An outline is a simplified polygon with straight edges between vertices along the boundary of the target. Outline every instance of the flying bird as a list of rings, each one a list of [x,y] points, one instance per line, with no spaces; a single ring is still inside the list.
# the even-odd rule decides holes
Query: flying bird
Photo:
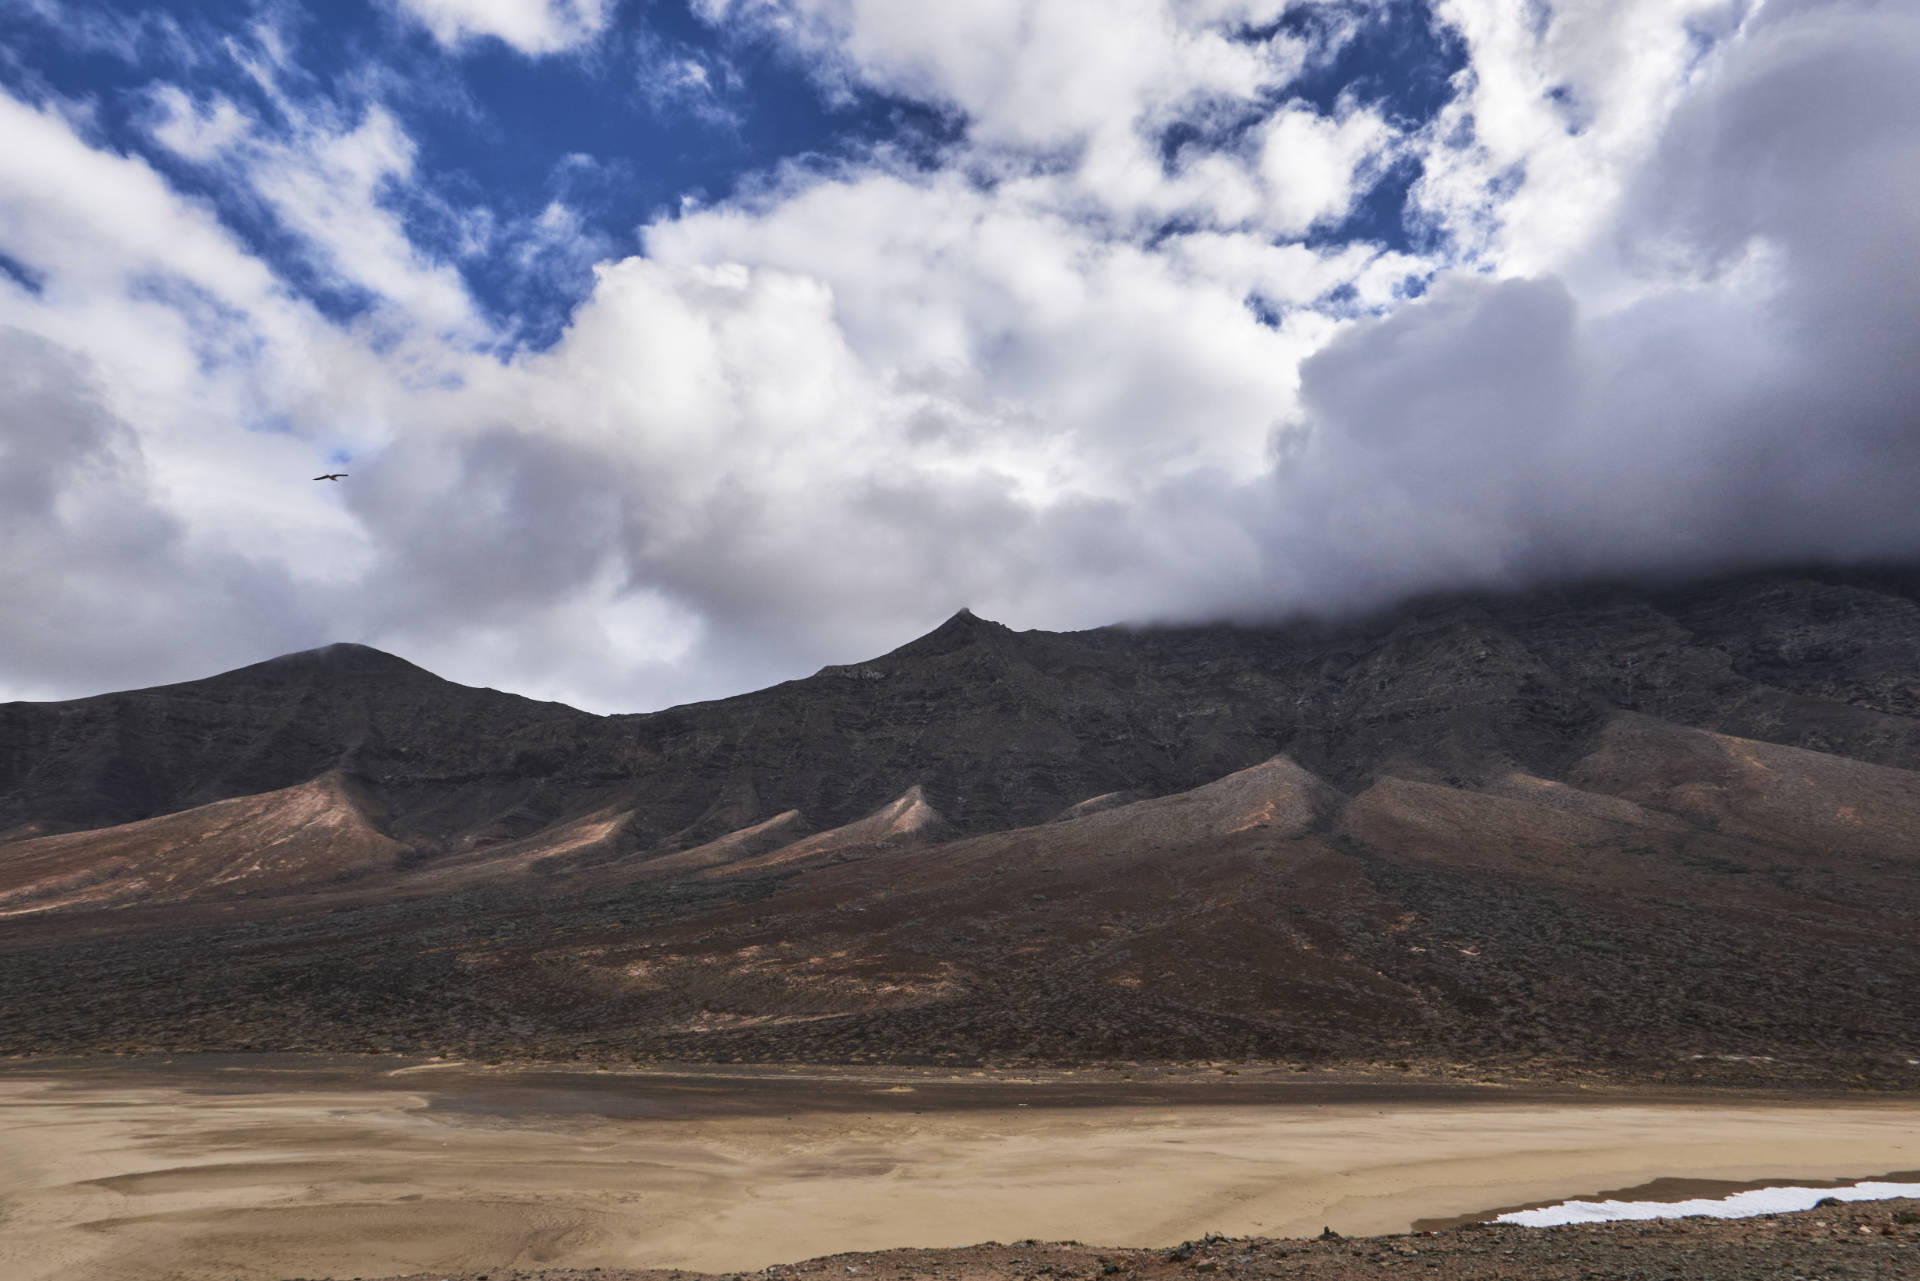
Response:
[[[347,473],[330,473],[312,478],[316,481],[337,481],[347,476]]]

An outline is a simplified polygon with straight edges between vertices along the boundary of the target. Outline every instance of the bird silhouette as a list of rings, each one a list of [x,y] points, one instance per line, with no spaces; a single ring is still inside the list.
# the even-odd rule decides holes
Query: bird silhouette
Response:
[[[317,481],[325,480],[330,481],[337,481],[347,476],[347,473],[332,473],[319,476],[312,478]]]

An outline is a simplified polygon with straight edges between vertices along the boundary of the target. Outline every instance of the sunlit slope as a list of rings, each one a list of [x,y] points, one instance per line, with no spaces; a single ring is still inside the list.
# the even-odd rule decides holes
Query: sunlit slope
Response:
[[[226,800],[171,815],[118,826],[0,844],[0,912],[19,913],[311,890],[395,871],[405,847],[379,831],[369,818],[364,799],[342,776],[330,773],[307,783],[261,795]]]

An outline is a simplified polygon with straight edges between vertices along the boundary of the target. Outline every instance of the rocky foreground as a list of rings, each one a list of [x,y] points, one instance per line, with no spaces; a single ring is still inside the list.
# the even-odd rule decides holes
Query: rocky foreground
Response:
[[[1267,1278],[1342,1281],[1421,1277],[1460,1281],[1795,1281],[1820,1277],[1900,1279],[1920,1277],[1920,1200],[1839,1203],[1803,1212],[1739,1220],[1694,1219],[1564,1226],[1547,1230],[1481,1222],[1437,1232],[1363,1238],[1280,1239],[1211,1237],[1157,1250],[1100,1249],[1073,1243],[990,1243],[962,1248],[837,1255],[764,1270],[768,1281],[832,1278],[836,1281],[1099,1281],[1182,1281],[1201,1274],[1215,1281],[1263,1281]],[[704,1276],[686,1271],[597,1269],[420,1274],[406,1281],[690,1281]],[[746,1281],[746,1274],[729,1274],[727,1281]]]

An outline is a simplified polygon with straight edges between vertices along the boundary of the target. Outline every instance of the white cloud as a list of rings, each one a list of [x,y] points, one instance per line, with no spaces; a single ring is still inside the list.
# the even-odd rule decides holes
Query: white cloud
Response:
[[[1291,370],[1282,339],[1260,326],[1244,304],[1248,281],[1207,279],[1178,258],[1105,236],[1042,202],[1030,205],[1019,185],[984,193],[954,174],[930,179],[881,174],[813,185],[759,214],[729,209],[700,213],[648,229],[647,252],[659,261],[687,266],[732,262],[805,274],[830,286],[834,319],[854,351],[892,385],[939,401],[967,424],[968,447],[1001,446],[1032,491],[1118,496],[1163,467],[1221,466],[1238,473],[1259,466],[1267,431],[1286,412]]]
[[[479,37],[495,37],[529,57],[550,54],[588,44],[603,31],[611,16],[608,0],[394,0],[405,11],[427,28],[440,43],[451,47]]]
[[[745,119],[737,98],[742,82],[738,70],[724,57],[678,42],[671,42],[646,28],[634,40],[639,91],[656,112],[666,115],[685,115],[714,127],[738,128]]]
[[[232,101],[216,93],[204,107],[198,106],[179,86],[167,84],[158,87],[153,94],[155,116],[150,125],[151,132],[168,149],[187,159],[203,163],[211,160],[247,134],[250,122]]]
[[[1264,45],[1237,41],[1229,33],[1270,20],[1286,5],[1279,0],[1250,0],[1190,5],[1161,0],[979,0],[975,3],[902,6],[883,0],[700,0],[696,7],[714,22],[739,21],[771,30],[827,63],[827,70],[889,92],[949,104],[968,115],[978,142],[1044,148],[1067,144],[1117,125],[1128,126],[1171,107],[1209,98],[1248,99],[1263,87],[1280,83],[1300,65],[1301,49],[1284,39]]]
[[[1362,186],[1356,179],[1365,166],[1376,161],[1389,144],[1389,129],[1376,113],[1352,110],[1342,119],[1329,119],[1310,109],[1290,108],[1274,115],[1264,126],[1259,146],[1259,170],[1266,184],[1267,224],[1281,235],[1301,235],[1317,224],[1337,220],[1350,210]]]
[[[979,3],[902,6],[883,0],[701,0],[695,7],[711,21],[766,33],[799,51],[827,84],[858,85],[942,106],[964,116],[971,161],[987,172],[1014,172],[1036,164],[1050,176],[1051,199],[1064,207],[1079,205],[1127,223],[1151,224],[1179,214],[1234,226],[1256,216],[1263,205],[1253,164],[1245,157],[1211,153],[1184,156],[1170,174],[1159,152],[1159,132],[1177,121],[1256,109],[1264,94],[1278,91],[1300,72],[1311,52],[1306,42],[1283,33],[1255,42],[1240,33],[1271,21],[1286,5],[1279,0],[1225,0],[1199,5],[1160,0],[988,0]],[[1302,157],[1294,181],[1320,188],[1351,174],[1308,174]]]
[[[414,155],[413,143],[390,115],[375,106],[353,128],[337,131],[312,123],[287,142],[264,143],[245,158],[246,179],[289,228],[303,236],[320,264],[340,282],[363,288],[398,308],[407,320],[461,341],[476,341],[482,333],[463,283],[454,267],[424,254],[409,237],[398,214],[384,199],[410,177]]]
[[[232,301],[261,298],[272,290],[272,277],[207,211],[179,198],[149,165],[85,145],[62,116],[0,92],[0,128],[10,143],[0,150],[0,244],[31,265],[59,266],[61,280],[89,288],[120,277],[130,269],[187,276]]]
[[[1748,0],[1561,0],[1549,7],[1527,0],[1440,0],[1436,13],[1464,37],[1470,58],[1463,91],[1446,107],[1429,132],[1424,175],[1414,194],[1428,212],[1487,260],[1514,274],[1556,269],[1606,227],[1623,186],[1646,157],[1700,66],[1703,36],[1727,34],[1751,5]]]
[[[317,438],[359,448],[380,437],[381,360],[294,298],[206,207],[180,196],[145,162],[88,146],[59,115],[0,94],[0,127],[11,143],[0,151],[0,247],[40,276],[41,290],[0,289],[0,324],[31,332],[78,372],[62,384],[85,385],[104,411],[134,433],[151,502],[164,512],[182,541],[211,555],[242,550],[325,576],[356,555],[354,534],[320,495],[287,489],[279,477],[309,471]],[[56,557],[47,563],[50,583],[59,579]],[[404,360],[404,345],[387,359]]]

